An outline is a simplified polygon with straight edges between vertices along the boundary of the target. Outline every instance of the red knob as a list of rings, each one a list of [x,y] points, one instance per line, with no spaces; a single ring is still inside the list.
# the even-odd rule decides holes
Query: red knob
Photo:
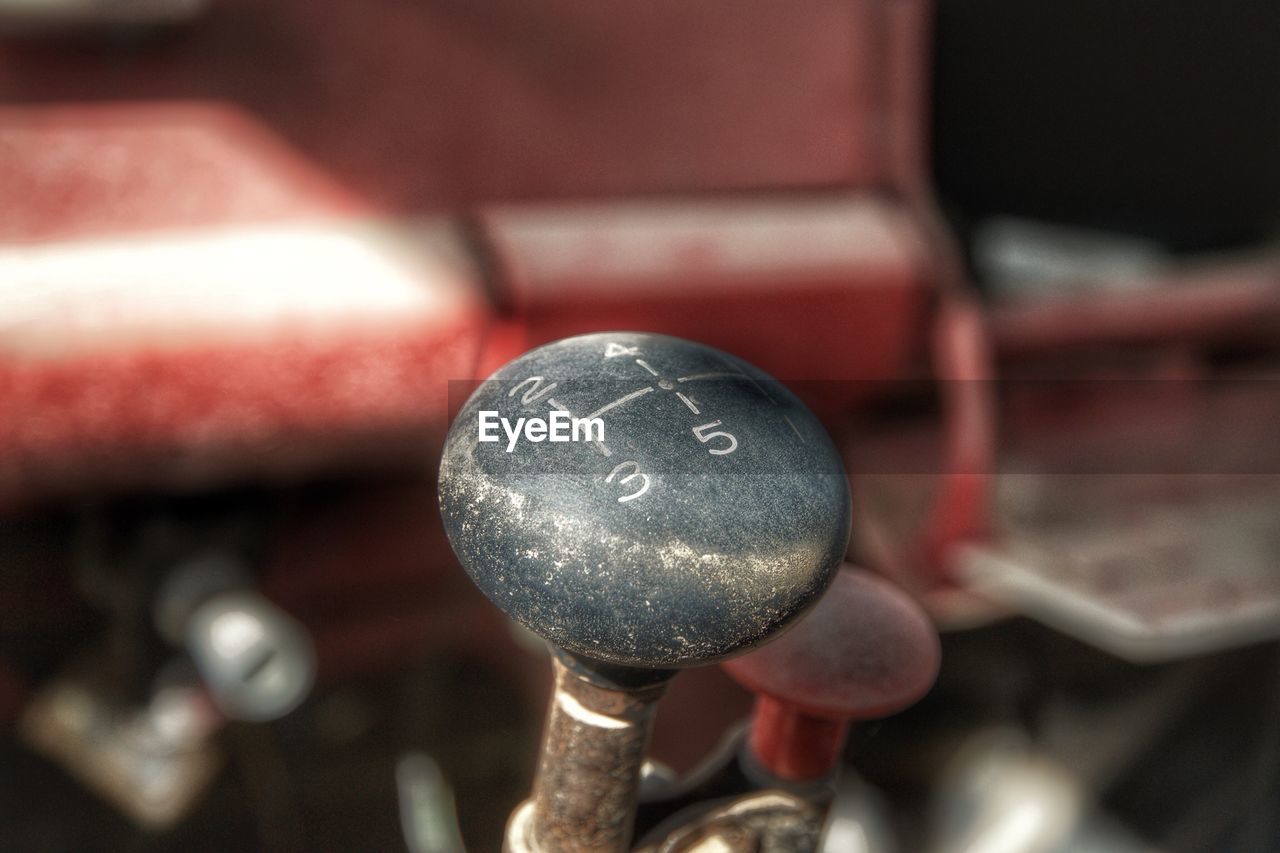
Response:
[[[850,720],[884,717],[913,704],[930,689],[937,675],[940,655],[938,636],[927,616],[914,600],[889,582],[869,572],[846,565],[814,609],[779,639],[745,656],[722,664],[727,673],[758,696],[749,744],[757,760],[776,777],[798,781],[823,777],[837,765]]]

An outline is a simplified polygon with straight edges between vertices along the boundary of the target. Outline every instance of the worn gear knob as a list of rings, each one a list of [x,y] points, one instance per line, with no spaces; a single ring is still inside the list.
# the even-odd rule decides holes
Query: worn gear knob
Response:
[[[654,334],[608,333],[569,338],[535,349],[503,367],[476,390],[456,417],[447,439],[438,483],[442,513],[451,544],[472,580],[508,615],[554,644],[581,657],[634,667],[669,669],[710,662],[754,648],[792,621],[816,601],[832,579],[848,542],[849,496],[840,458],[820,423],[790,392],[758,369],[726,353],[684,340]]]

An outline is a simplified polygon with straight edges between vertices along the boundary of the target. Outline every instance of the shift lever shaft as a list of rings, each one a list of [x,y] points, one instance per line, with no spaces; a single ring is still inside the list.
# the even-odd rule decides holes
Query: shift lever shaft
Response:
[[[440,474],[440,505],[449,539],[466,571],[497,606],[557,648],[557,682],[533,797],[514,817],[507,839],[511,849],[625,851],[629,839],[650,715],[666,681],[677,669],[726,659],[759,646],[798,618],[826,590],[848,543],[849,496],[839,456],[819,423],[789,391],[756,368],[710,347],[660,335],[612,333],[566,339],[532,351],[505,366],[477,389],[458,414],[447,438]],[[524,440],[485,440],[485,424],[519,424],[558,416],[600,422],[587,440],[547,441],[546,429],[524,428]]]

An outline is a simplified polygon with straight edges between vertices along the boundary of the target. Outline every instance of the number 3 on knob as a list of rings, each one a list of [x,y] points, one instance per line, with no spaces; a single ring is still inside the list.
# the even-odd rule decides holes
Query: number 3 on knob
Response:
[[[622,496],[617,499],[619,503],[624,503],[640,497],[648,491],[651,482],[648,476],[642,472],[638,463],[634,461],[627,461],[616,466],[605,479],[605,483],[612,483],[614,479],[620,472],[629,467],[633,468],[632,472],[618,480],[619,485],[625,485],[638,477],[642,479],[642,484],[638,490],[631,494]]]
[[[694,435],[701,443],[707,443],[720,436],[729,440],[729,446],[721,448],[709,448],[709,453],[713,455],[728,455],[738,448],[737,439],[731,434],[725,431],[704,432],[722,424],[721,420],[717,420],[691,429]]]

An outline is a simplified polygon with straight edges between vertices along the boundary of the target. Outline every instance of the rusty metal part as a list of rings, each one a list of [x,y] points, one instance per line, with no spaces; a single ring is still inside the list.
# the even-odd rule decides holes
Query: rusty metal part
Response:
[[[817,850],[825,821],[825,809],[814,805],[793,794],[776,790],[767,790],[745,796],[705,812],[689,823],[675,830],[662,839],[638,848],[636,853],[810,853]]]
[[[555,659],[555,687],[545,731],[542,752],[530,800],[514,814],[508,830],[507,849],[516,853],[574,853],[579,850],[606,853],[629,849],[645,751],[654,707],[666,687],[666,679],[635,688],[610,687],[576,672],[559,655]]]
[[[161,688],[146,707],[121,706],[85,677],[76,675],[58,679],[33,697],[20,722],[20,734],[30,746],[56,762],[136,823],[151,830],[163,830],[181,821],[207,789],[223,760],[210,736],[225,722],[197,689],[181,687]]]

